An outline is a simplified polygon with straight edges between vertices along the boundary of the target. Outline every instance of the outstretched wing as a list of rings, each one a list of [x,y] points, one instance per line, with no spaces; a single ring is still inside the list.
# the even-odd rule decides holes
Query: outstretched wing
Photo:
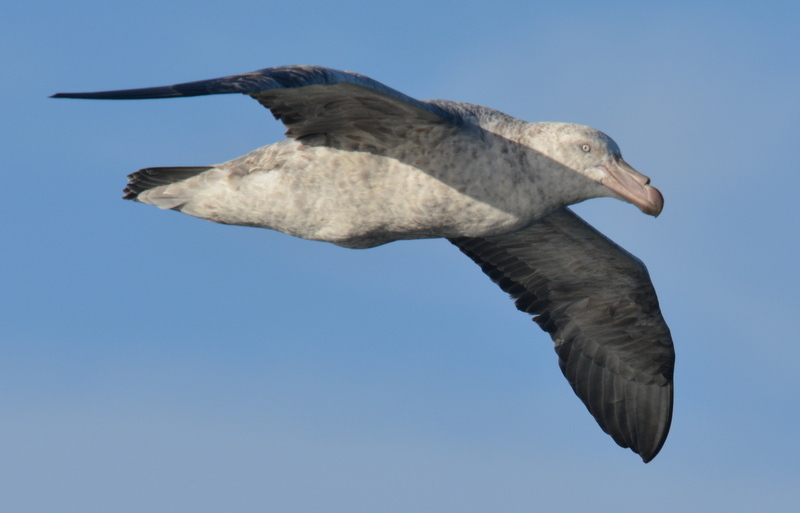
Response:
[[[239,93],[248,95],[256,99],[287,126],[287,136],[295,138],[322,134],[332,137],[348,137],[357,139],[365,134],[384,139],[406,135],[409,127],[420,128],[431,125],[459,125],[464,122],[458,115],[432,103],[417,100],[363,75],[316,66],[285,66],[264,69],[244,74],[161,87],[82,93],[57,93],[52,98],[110,99],[149,99]]]
[[[644,264],[597,231],[565,207],[521,232],[485,238],[460,238],[450,240],[478,264],[487,275],[514,299],[518,309],[537,316],[534,320],[553,338],[561,369],[574,390],[603,429],[622,447],[629,447],[647,462],[654,458],[664,444],[672,420],[674,351],[669,330],[661,314],[655,292]]]

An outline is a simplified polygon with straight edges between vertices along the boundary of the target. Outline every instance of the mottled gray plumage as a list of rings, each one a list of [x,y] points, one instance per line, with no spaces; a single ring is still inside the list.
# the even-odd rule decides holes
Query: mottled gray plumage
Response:
[[[649,462],[666,440],[672,413],[674,355],[669,331],[660,313],[656,296],[644,265],[574,215],[566,206],[594,197],[611,196],[632,203],[646,213],[657,216],[664,203],[659,191],[624,161],[614,140],[593,128],[563,123],[528,123],[485,107],[441,100],[416,100],[362,75],[313,66],[285,66],[234,76],[162,87],[90,93],[61,93],[54,97],[101,99],[139,99],[241,93],[255,98],[287,126],[287,139],[215,166],[143,169],[131,175],[124,197],[217,222],[269,228],[300,237],[362,249],[401,239],[444,237],[450,239],[512,297],[521,311],[536,315],[537,323],[553,337],[563,373],[603,429],[621,446],[631,448]]]

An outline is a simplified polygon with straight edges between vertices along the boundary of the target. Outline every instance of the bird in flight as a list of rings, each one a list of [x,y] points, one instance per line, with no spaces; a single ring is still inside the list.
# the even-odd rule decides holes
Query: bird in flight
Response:
[[[631,449],[647,463],[657,455],[666,440],[672,418],[674,353],[672,340],[645,265],[574,214],[568,206],[594,197],[613,197],[632,204],[648,215],[658,216],[664,205],[660,192],[622,158],[618,145],[608,135],[589,127],[566,123],[528,123],[487,107],[442,100],[417,100],[363,75],[316,66],[283,66],[220,78],[160,87],[85,93],[58,93],[55,98],[112,99],[149,99],[239,93],[254,97],[287,127],[287,138],[227,162],[210,166],[145,168],[130,175],[124,198],[220,223],[267,228],[306,239],[324,241],[350,248],[368,248],[403,239],[446,238],[469,257],[552,337],[562,372],[602,429],[620,445]]]

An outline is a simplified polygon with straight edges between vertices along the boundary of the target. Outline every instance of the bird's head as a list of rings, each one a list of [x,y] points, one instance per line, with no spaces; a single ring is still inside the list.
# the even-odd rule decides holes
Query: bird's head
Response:
[[[662,212],[664,200],[659,190],[649,185],[650,179],[637,171],[623,159],[618,145],[608,136],[602,132],[586,126],[562,123],[534,123],[529,132],[529,146],[549,159],[559,164],[568,171],[589,179],[576,181],[568,179],[565,181],[577,196],[577,201],[595,197],[609,196],[631,203],[647,214],[657,216]],[[564,192],[569,196],[569,191]]]

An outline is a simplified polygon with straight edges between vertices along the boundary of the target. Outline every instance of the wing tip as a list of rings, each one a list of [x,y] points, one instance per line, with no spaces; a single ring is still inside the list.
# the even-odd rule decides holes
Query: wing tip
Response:
[[[55,93],[57,94],[50,95],[48,98],[81,98],[81,93]]]
[[[637,451],[644,463],[648,463],[654,459],[659,453],[663,447],[668,437],[671,426],[673,411],[673,386],[671,382],[667,387],[668,396],[663,403],[666,407],[663,413],[663,420],[657,425],[659,426],[653,438],[654,443],[648,448],[644,450]]]
[[[185,91],[179,91],[174,89],[175,86],[168,86],[164,87],[159,87],[136,89],[115,90],[91,92],[61,93],[52,94],[49,98],[56,98],[106,100],[122,100],[155,99],[170,98],[188,96],[197,96],[210,93],[194,89],[188,89]]]

